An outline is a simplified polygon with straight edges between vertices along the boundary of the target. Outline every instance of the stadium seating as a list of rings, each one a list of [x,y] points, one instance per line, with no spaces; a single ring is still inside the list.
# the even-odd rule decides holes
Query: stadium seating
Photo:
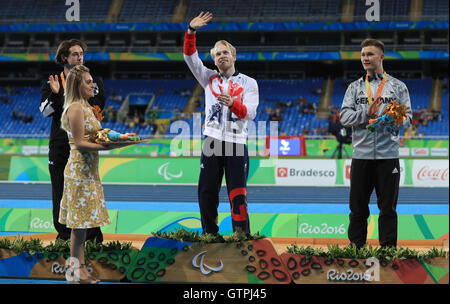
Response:
[[[410,92],[411,104],[413,109],[422,108],[428,107],[429,101],[429,97],[431,92],[431,88],[432,78],[426,78],[424,79],[401,79],[405,84],[408,88]],[[333,95],[331,105],[335,105],[339,108],[341,107],[343,98],[349,82],[341,78],[335,80]]]
[[[129,0],[124,2],[119,15],[119,22],[123,21],[126,22],[170,22],[175,6],[176,2],[175,0],[159,1],[137,0]]]
[[[40,97],[40,87],[15,87],[16,94],[6,94],[5,88],[0,88],[0,96],[6,96],[11,100],[11,104],[1,104],[0,119],[0,128],[2,137],[26,137],[32,138],[47,137],[50,131],[51,120],[43,118],[39,110]],[[20,120],[13,119],[13,115],[14,109],[18,114],[20,111],[25,115],[33,115],[33,121],[29,123],[26,123]],[[14,136],[9,135],[14,134]]]
[[[283,120],[279,122],[279,130],[280,134],[293,135],[300,135],[305,128],[311,130],[315,127],[318,128],[320,124],[320,120],[316,119],[314,114],[300,114],[300,105],[297,101],[303,97],[309,103],[314,103],[318,107],[320,95],[313,93],[314,89],[322,89],[323,78],[308,78],[304,80],[258,80],[260,95],[260,102],[258,114],[255,120],[262,120],[269,121],[268,108],[274,109],[284,104],[285,113],[282,113]],[[288,106],[290,102],[292,105]]]
[[[323,78],[308,78],[284,80],[279,79],[265,80],[258,80],[260,102],[255,121],[266,121],[267,133],[270,124],[269,109],[282,108],[282,119],[278,125],[280,135],[289,135],[293,136],[304,134],[310,136],[319,135],[312,130],[327,129],[328,123],[327,118],[319,119],[312,113],[301,113],[299,100],[302,98],[318,106],[320,96],[315,90],[321,88],[323,83]],[[12,103],[1,104],[0,121],[1,137],[25,137],[32,138],[47,137],[50,131],[51,119],[44,118],[39,111],[40,87],[15,87],[17,94],[6,94],[6,88],[0,88],[0,96],[8,97]],[[112,93],[122,96],[122,101],[130,94],[155,94],[155,99],[152,108],[158,108],[159,118],[174,119],[174,110],[184,110],[190,94],[180,94],[183,90],[188,89],[191,93],[195,83],[194,79],[187,80],[104,80],[107,97],[106,105],[119,110],[122,103],[112,100]],[[448,127],[449,109],[448,78],[446,78],[442,99],[442,110],[439,120],[431,121],[425,126],[419,126],[416,134],[426,136],[448,136],[449,132]],[[431,78],[424,79],[403,79],[410,92],[413,111],[417,109],[428,108],[429,98],[431,90]],[[144,127],[138,125],[131,131],[126,124],[117,122],[105,122],[103,126],[122,132],[135,131],[142,135],[151,134],[152,128],[148,126]],[[331,105],[340,108],[346,88],[346,82],[339,77],[335,82]],[[13,110],[17,113],[21,110],[24,115],[32,114],[34,120],[29,123],[13,119]],[[199,105],[195,112],[202,112],[202,123],[204,119],[204,105]],[[184,119],[190,126],[192,131],[194,122],[191,116]],[[174,136],[170,132],[166,136]]]
[[[422,15],[422,19],[425,20],[448,20],[449,3],[445,0],[428,0],[423,2]]]
[[[189,88],[191,91],[195,83],[193,79],[188,80],[104,80],[104,85],[108,94],[112,90],[117,94],[121,95],[124,99],[129,93],[153,93],[157,95],[153,107],[159,107],[160,110],[171,111],[176,108],[184,108],[188,99],[186,96],[181,96],[180,92],[184,89]],[[113,107],[118,107],[120,105],[109,100],[111,96],[107,95],[107,104],[115,105]]]
[[[441,113],[440,117],[439,117],[437,129],[435,133],[435,134],[446,135],[448,136],[449,132],[449,78],[445,78],[444,81],[444,87],[442,96]]]
[[[226,1],[214,0],[188,0],[185,21],[189,21],[201,11],[210,11],[214,14],[215,20],[221,22],[246,21],[340,21],[342,10],[342,0],[281,0],[277,1],[269,0],[246,0],[244,6],[240,0],[230,0]],[[42,1],[36,0],[23,0],[21,1],[2,1],[2,8],[0,12],[1,23],[9,22],[24,23],[66,23],[65,14],[69,6],[65,5],[65,1],[57,0],[46,0],[44,6]],[[171,22],[177,0],[162,1],[154,0],[124,0],[119,15],[118,22]],[[100,22],[105,20],[113,0],[97,0],[95,1],[80,1],[80,22]],[[382,21],[401,20],[408,20],[411,6],[411,0],[382,0],[380,4],[380,13]],[[448,0],[428,0],[423,2],[422,15],[422,20],[448,20],[448,15],[442,12],[448,12]],[[355,21],[365,20],[365,14],[368,7],[364,1],[355,1]]]
[[[315,128],[327,128],[326,123],[326,119],[317,119],[314,114],[300,114],[300,106],[297,102],[301,97],[305,98],[308,102],[315,103],[318,107],[319,95],[313,93],[313,90],[322,87],[323,78],[309,78],[304,80],[299,79],[291,80],[257,80],[259,89],[260,101],[255,121],[266,121],[266,132],[269,133],[270,123],[270,110],[274,111],[278,107],[283,110],[281,112],[282,120],[278,122],[278,126],[279,134],[292,135],[301,135],[303,131],[307,129],[311,131]],[[204,103],[196,108],[196,112],[204,113]],[[193,118],[185,119],[193,131]]]
[[[43,6],[43,1],[37,0],[22,0],[20,1],[2,1],[2,8],[0,11],[0,19],[6,21],[12,22],[35,23],[52,23],[56,22],[63,23],[68,22],[65,18],[69,6],[65,5],[65,1],[55,0],[46,0]],[[112,0],[97,0],[86,2],[80,1],[80,21],[84,22],[103,21],[107,15]]]
[[[247,0],[243,6],[240,0],[219,1],[221,0],[190,0],[187,8],[186,17],[187,22],[202,11],[211,11],[214,15],[215,21],[246,21],[250,19],[254,21],[300,20],[305,21],[311,20],[332,21],[339,21],[341,5],[341,1],[329,0],[312,0],[306,1],[284,0],[277,1],[265,0]]]
[[[384,0],[380,2],[380,21],[405,20],[409,20],[410,4],[410,0]],[[355,1],[355,10],[354,14],[355,18],[355,21],[366,21],[366,12],[370,6],[366,6],[366,1]]]
[[[429,106],[429,99],[431,92],[432,78],[426,78],[424,79],[401,79],[408,88],[410,95],[412,110],[414,111],[418,111],[422,109],[427,109]],[[419,125],[416,133],[419,136],[448,136],[448,119],[449,115],[448,110],[448,89],[443,90],[441,114],[437,121],[429,121],[427,126]],[[347,87],[348,82],[345,81],[341,78],[337,78],[335,82],[331,104],[339,108],[341,107],[343,98]],[[448,87],[448,77],[444,81]]]
[[[183,110],[189,97],[190,96],[182,96],[181,92],[185,89],[193,90],[194,85],[194,79],[189,80],[105,80],[104,83],[107,93],[107,106],[111,105],[118,110],[122,104],[111,100],[111,94],[112,90],[116,94],[121,96],[123,100],[130,94],[151,94],[155,96],[152,106],[155,110],[157,114],[156,118],[160,119],[167,118],[171,118],[174,111],[179,109]],[[126,132],[133,131],[139,134],[151,134],[152,128],[149,126],[142,127],[137,124],[134,129],[130,130],[127,125],[117,122],[107,122],[102,125],[106,128],[110,128],[122,132]]]

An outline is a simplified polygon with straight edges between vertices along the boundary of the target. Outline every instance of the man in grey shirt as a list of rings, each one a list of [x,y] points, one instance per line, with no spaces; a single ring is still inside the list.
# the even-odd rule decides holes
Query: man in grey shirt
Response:
[[[399,138],[398,133],[400,128],[407,128],[411,125],[412,117],[409,93],[405,84],[399,80],[387,74],[383,69],[384,45],[381,41],[374,39],[366,39],[361,44],[361,61],[366,75],[350,84],[346,91],[340,113],[340,119],[343,126],[352,127],[353,154],[350,177],[350,210],[348,236],[351,244],[359,248],[366,244],[367,234],[367,220],[370,214],[369,207],[369,200],[374,188],[377,196],[377,204],[380,211],[378,220],[379,242],[382,247],[397,247],[397,217],[396,208],[398,196],[400,177],[399,152]],[[382,130],[370,131],[366,129],[369,119],[381,116],[386,106],[395,99],[398,104],[406,106],[406,118],[400,126],[394,124],[393,128],[396,134],[384,134]]]

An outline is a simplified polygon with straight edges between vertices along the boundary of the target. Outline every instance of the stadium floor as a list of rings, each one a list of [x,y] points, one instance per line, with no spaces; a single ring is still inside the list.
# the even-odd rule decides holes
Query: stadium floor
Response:
[[[248,186],[248,204],[249,212],[307,213],[349,213],[348,206],[349,187],[284,187]],[[197,185],[158,185],[104,184],[105,200],[109,209],[130,210],[194,211],[198,211],[197,194]],[[399,214],[449,214],[449,197],[448,188],[418,188],[400,187],[397,210]],[[51,185],[47,183],[34,183],[0,182],[0,208],[52,208],[51,195]],[[65,281],[0,278],[0,284],[65,284]],[[220,201],[219,212],[229,212],[229,206],[226,188],[222,187],[220,194]],[[295,242],[294,239],[272,238],[277,250]],[[105,241],[109,238],[117,240],[128,240],[138,235],[105,235]],[[374,192],[370,201],[370,213],[379,213]],[[419,246],[424,249],[440,244],[438,240],[427,240],[429,244],[424,243]],[[0,232],[0,236],[13,237],[18,232]],[[145,240],[137,239],[132,242],[137,248]],[[48,238],[53,239],[57,234],[41,234],[44,239]],[[310,243],[317,246],[324,246],[311,238]],[[37,233],[21,233],[21,235],[37,235]],[[333,242],[346,240],[333,239]],[[102,282],[102,284],[111,284],[111,282]],[[402,245],[415,245],[406,243]],[[402,246],[400,239],[398,244]]]

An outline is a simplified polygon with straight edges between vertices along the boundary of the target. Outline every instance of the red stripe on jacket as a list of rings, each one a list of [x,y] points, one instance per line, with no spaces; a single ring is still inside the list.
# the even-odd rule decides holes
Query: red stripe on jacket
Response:
[[[188,56],[190,56],[194,54],[197,50],[196,49],[196,37],[195,33],[189,34],[187,30],[185,33],[185,34],[183,53]]]
[[[230,108],[231,111],[237,116],[242,119],[243,119],[246,117],[247,113],[247,107],[242,103],[238,101],[234,101],[232,106]]]

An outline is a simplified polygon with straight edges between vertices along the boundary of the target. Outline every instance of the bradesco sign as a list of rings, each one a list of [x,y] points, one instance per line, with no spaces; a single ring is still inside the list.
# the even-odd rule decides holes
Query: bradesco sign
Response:
[[[278,159],[275,169],[275,175],[276,185],[311,186],[334,186],[336,182],[336,160],[300,160]]]

